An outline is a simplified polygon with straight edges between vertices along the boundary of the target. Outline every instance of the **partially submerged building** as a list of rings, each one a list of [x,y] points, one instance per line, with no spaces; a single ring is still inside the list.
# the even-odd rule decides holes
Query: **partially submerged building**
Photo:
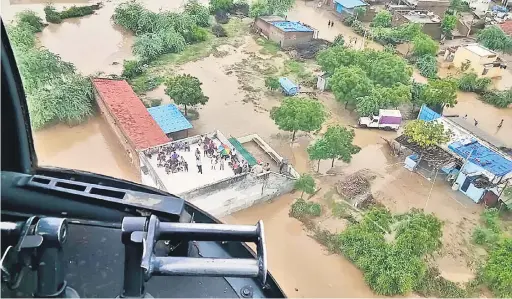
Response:
[[[398,137],[396,141],[413,152],[405,158],[404,165],[407,169],[421,173],[430,180],[445,180],[449,182],[453,190],[457,190],[469,197],[476,203],[484,202],[489,205],[495,205],[499,199],[512,206],[512,202],[505,202],[505,197],[500,197],[512,177],[512,160],[507,154],[502,152],[497,146],[488,142],[492,138],[479,131],[473,133],[471,126],[463,126],[459,124],[461,119],[454,121],[447,117],[443,117],[425,106],[423,106],[417,119],[436,122],[443,124],[445,130],[450,132],[450,139],[447,143],[427,148],[422,148],[416,145],[403,135]]]
[[[468,71],[474,72],[481,78],[494,78],[501,77],[505,68],[506,70],[506,64],[499,58],[497,53],[477,43],[473,43],[453,48],[448,48],[445,52],[444,59],[448,62],[452,62],[453,66],[465,72]]]
[[[359,7],[361,7],[366,9],[370,6],[365,2],[360,0],[332,0],[331,5],[332,9],[340,16],[344,18],[344,17],[351,16],[354,14],[354,10]]]
[[[398,26],[403,24],[412,23],[420,24],[424,33],[430,36],[434,39],[440,39],[442,31],[441,30],[441,18],[433,12],[424,10],[393,10],[392,26]]]
[[[291,47],[309,42],[318,36],[318,31],[310,26],[297,21],[289,21],[281,17],[275,16],[261,16],[263,17],[258,17],[254,25],[259,32],[272,41],[278,44],[283,48]]]
[[[406,5],[412,10],[423,10],[430,11],[439,16],[443,17],[445,13],[448,9],[450,5],[450,0],[396,0],[397,3]]]
[[[268,200],[292,190],[296,179],[299,175],[290,165],[282,163],[284,159],[272,149],[259,136],[255,134],[239,138],[226,138],[219,130],[203,135],[211,139],[217,147],[222,147],[228,150],[236,149],[237,160],[241,162],[247,161],[249,165],[253,166],[259,162],[266,163],[273,161],[271,170],[259,173],[247,172],[238,172],[233,169],[229,158],[224,165],[224,169],[220,169],[219,165],[212,167],[214,160],[204,155],[202,147],[199,143],[202,136],[194,136],[149,148],[140,152],[141,174],[143,184],[161,189],[181,197],[217,217],[222,217],[260,202]],[[188,171],[168,172],[158,159],[158,153],[163,151],[167,147],[186,142],[190,147],[190,151],[179,149],[175,150],[188,164]],[[259,156],[257,160],[243,145],[249,142],[253,142],[258,146],[259,150],[265,153],[265,157]],[[195,154],[196,149],[200,150],[203,174],[198,172]],[[286,168],[280,166],[285,164]]]
[[[117,137],[126,152],[127,156],[139,172],[140,170],[139,152],[145,149],[164,144],[170,141],[169,139],[151,116],[142,102],[137,96],[129,84],[124,80],[119,80],[99,78],[94,78],[92,81],[94,89],[94,94],[99,110],[101,114]]]

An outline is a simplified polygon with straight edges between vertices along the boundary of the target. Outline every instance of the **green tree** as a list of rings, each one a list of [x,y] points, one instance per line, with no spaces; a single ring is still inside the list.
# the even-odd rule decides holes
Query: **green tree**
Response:
[[[411,90],[410,86],[399,83],[397,83],[391,87],[382,87],[380,86],[373,88],[370,94],[366,96],[359,98],[356,107],[358,114],[362,116],[366,116],[378,114],[380,108],[381,109],[396,108],[402,104],[411,101]]]
[[[184,12],[196,18],[196,24],[199,26],[203,27],[207,27],[209,26],[210,18],[209,11],[207,7],[202,5],[197,1],[199,0],[190,0],[185,4],[184,11]]]
[[[449,107],[453,107],[457,102],[456,98],[457,96],[457,81],[453,79],[434,79],[429,81],[422,93],[421,101],[433,109],[437,111],[442,112],[442,110],[445,106]]]
[[[340,34],[336,36],[333,42],[333,46],[344,46],[345,40],[344,41],[344,36],[341,34]]]
[[[420,83],[413,80],[411,87],[411,95],[412,111],[414,111],[416,107],[420,107],[424,104],[423,99],[423,92],[426,86],[426,84]]]
[[[372,21],[371,26],[374,27],[391,27],[392,15],[389,11],[385,10],[382,10],[377,13]]]
[[[210,0],[209,2],[210,8],[210,12],[214,13],[218,11],[229,11],[233,6],[234,1],[232,0]]]
[[[341,160],[346,163],[350,162],[353,155],[359,152],[360,148],[357,146],[353,145],[353,140],[355,135],[353,130],[349,130],[342,126],[338,125],[329,127],[325,133],[322,138],[325,143],[325,147],[327,151],[327,158],[332,159],[332,163],[331,167],[334,167],[334,163],[335,159]]]
[[[375,58],[369,57],[367,60],[368,65],[366,66],[368,77],[372,80],[374,84],[379,84],[388,87],[392,86],[396,83],[408,84],[412,75],[413,70],[412,69],[403,58],[397,55],[381,51]]]
[[[277,90],[280,86],[279,80],[275,77],[269,76],[265,78],[265,85],[268,89],[272,91]]]
[[[354,12],[354,17],[358,20],[360,20],[366,13],[366,8],[361,6],[354,8],[353,14]]]
[[[452,32],[455,28],[457,22],[457,18],[455,15],[445,14],[441,24],[441,30],[444,35],[448,37],[450,37],[452,36]]]
[[[141,60],[146,61],[150,61],[154,59],[158,56],[164,53],[165,48],[164,43],[160,36],[155,33],[147,33],[135,37],[135,41],[133,45],[133,53],[138,56]]]
[[[308,146],[307,150],[310,160],[316,160],[318,161],[317,168],[317,172],[319,171],[320,161],[325,159],[329,159],[327,144],[324,138],[320,138],[313,144],[309,146]]]
[[[33,28],[32,32],[41,32],[44,27],[44,25],[41,18],[33,11],[29,10],[25,10],[16,14],[16,21],[18,24],[23,23],[32,27]]]
[[[477,41],[486,47],[493,50],[501,51],[507,53],[512,53],[512,37],[507,35],[497,26],[489,26],[479,32],[477,37]]]
[[[311,175],[304,173],[299,178],[295,183],[295,189],[297,189],[301,191],[301,199],[303,198],[303,194],[305,193],[310,194],[310,195],[314,193],[316,189],[316,185],[314,179]]]
[[[427,148],[431,146],[442,144],[448,142],[450,134],[445,131],[443,124],[435,122],[427,122],[423,120],[414,120],[408,123],[407,123],[404,129],[404,135],[408,137],[409,140],[422,147]]]
[[[431,55],[424,55],[422,56],[421,56],[417,59],[416,64],[421,75],[428,78],[436,78],[438,70],[437,61],[436,57]]]
[[[257,18],[261,16],[265,16],[270,14],[267,1],[265,0],[256,0],[251,3],[249,12],[249,16],[256,19]]]
[[[348,104],[355,105],[358,98],[369,94],[373,86],[371,81],[360,67],[339,67],[336,71],[329,82],[331,88],[337,100],[345,104],[346,109]]]
[[[503,298],[512,298],[512,292],[512,238],[508,237],[503,237],[490,251],[488,260],[481,272],[482,279],[489,287],[495,296]]]
[[[439,49],[439,44],[435,41],[429,36],[423,33],[417,36],[412,40],[413,48],[413,55],[417,56],[418,57],[425,55],[429,55],[436,56]]]
[[[459,78],[458,83],[458,88],[463,91],[469,92],[482,93],[486,91],[491,84],[492,82],[490,78],[478,78],[478,75],[475,73],[465,73]]]
[[[165,82],[166,87],[165,92],[177,105],[184,105],[185,112],[185,116],[187,116],[187,106],[194,106],[199,104],[204,105],[208,101],[208,97],[204,95],[201,86],[202,84],[199,79],[188,74],[183,75],[179,75],[168,79],[166,83]]]
[[[295,139],[295,135],[297,131],[311,132],[320,129],[325,119],[325,113],[322,104],[317,101],[304,98],[294,98],[286,98],[279,107],[274,107],[271,112],[270,115],[280,129],[286,131],[293,132],[292,139],[292,143]]]
[[[268,4],[269,13],[273,15],[278,15],[283,16],[292,8],[295,3],[295,0],[266,0]]]

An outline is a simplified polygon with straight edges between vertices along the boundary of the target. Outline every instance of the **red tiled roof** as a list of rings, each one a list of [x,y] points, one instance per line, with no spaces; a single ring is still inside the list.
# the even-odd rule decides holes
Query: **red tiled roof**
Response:
[[[136,149],[143,149],[159,145],[170,141],[158,125],[151,116],[141,101],[134,92],[129,84],[124,80],[117,80],[94,78],[93,84],[99,95],[110,111],[116,120],[124,134],[128,137]]]
[[[502,29],[504,33],[510,36],[512,36],[512,20],[508,20],[504,22],[500,24],[499,25],[501,29]]]

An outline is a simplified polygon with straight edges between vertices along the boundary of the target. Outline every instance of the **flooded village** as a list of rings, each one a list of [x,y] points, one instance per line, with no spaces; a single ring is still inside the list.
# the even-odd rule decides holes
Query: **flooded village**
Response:
[[[288,297],[379,297],[383,295],[467,297],[507,297],[510,287],[493,285],[481,277],[480,270],[496,247],[485,246],[485,243],[509,242],[512,233],[512,106],[499,108],[481,100],[479,93],[456,89],[454,105],[447,105],[440,111],[423,103],[415,108],[410,99],[393,107],[373,110],[382,116],[361,115],[357,106],[340,101],[336,88],[318,89],[322,79],[335,81],[337,71],[330,74],[319,64],[317,52],[332,51],[334,64],[344,59],[337,60],[337,37],[343,36],[342,48],[350,51],[389,51],[375,35],[369,37],[370,23],[380,11],[390,10],[394,20],[431,18],[433,14],[442,15],[449,9],[450,1],[361,1],[358,0],[295,1],[283,17],[251,17],[244,13],[229,15],[229,21],[222,25],[228,37],[216,37],[208,27],[208,38],[186,46],[182,53],[163,54],[144,67],[144,72],[128,79],[124,77],[124,61],[137,59],[132,50],[136,42],[136,34],[112,21],[120,0],[101,1],[101,7],[91,15],[50,23],[36,37],[36,43],[74,65],[78,73],[92,78],[97,111],[85,121],[71,126],[61,122],[33,131],[39,166],[64,167],[99,173],[156,187],[186,199],[230,224],[253,224],[262,219],[265,226],[270,271]],[[338,248],[350,238],[339,234],[347,230],[356,231],[356,225],[367,223],[372,209],[385,209],[394,217],[387,228],[380,220],[373,223],[385,232],[377,242],[387,245],[409,228],[403,219],[416,217],[419,210],[438,219],[441,232],[435,249],[420,257],[425,264],[420,272],[429,274],[431,286],[415,286],[406,293],[377,290],[363,262]],[[476,33],[461,33],[464,23],[455,27],[452,39],[436,37],[436,76],[428,79],[417,61],[406,60],[412,41],[400,43],[392,49],[396,55],[402,57],[409,75],[406,84],[427,83],[435,78],[460,78],[464,72],[452,62],[457,61],[457,49],[475,45],[499,59],[499,76],[493,77],[488,90],[509,91],[512,86],[511,55],[479,46]],[[324,119],[318,128],[303,130],[281,130],[274,113],[287,99],[306,97],[321,105]],[[195,105],[185,120],[167,91],[167,78],[188,74],[200,80],[202,92],[208,99],[204,105]],[[338,125],[353,134],[347,159],[345,153],[332,158],[312,159],[310,148]],[[125,139],[115,112],[138,107],[145,116],[130,122],[141,126],[132,134],[149,135],[143,131],[156,124],[162,129],[157,137],[142,136],[138,145]],[[2,18],[7,23],[16,19],[16,14],[29,8],[44,20],[46,2],[37,0],[2,0]],[[404,136],[408,122],[432,125],[431,129],[447,134],[436,143],[420,146]],[[179,147],[178,153],[188,162],[189,173],[169,170],[161,165],[159,156],[165,146]],[[188,1],[138,0],[147,10],[180,12]],[[235,159],[223,168],[206,156],[205,136],[221,154],[233,158],[233,150],[238,153],[240,165],[233,166]],[[399,130],[370,128],[379,116],[383,120],[387,111],[401,111]],[[171,105],[183,119],[178,125],[159,120],[152,111]],[[267,78],[288,78],[297,89],[297,96],[281,83],[278,91],[268,87]],[[52,4],[59,11],[71,6],[90,5],[99,1],[55,0]],[[346,24],[346,17],[355,17],[358,7],[365,7],[361,21],[364,33]],[[299,198],[305,198],[306,211],[315,204],[321,213],[293,214]],[[254,170],[237,174],[236,168],[248,164],[253,170],[268,163],[270,171],[253,174]],[[312,192],[294,184],[309,173],[314,181]],[[295,33],[292,38],[279,40],[273,30]],[[197,173],[196,148],[200,153],[204,175]],[[498,228],[486,227],[489,209]],[[126,80],[126,86],[111,87],[108,82]],[[361,127],[361,116],[370,116],[368,128]],[[512,22],[500,11],[501,22]],[[479,232],[487,242],[475,241]],[[407,9],[409,3],[416,2],[416,9]],[[300,48],[301,38],[310,47]],[[508,256],[509,270],[512,269],[512,259]],[[166,131],[164,127],[184,126]],[[210,3],[204,0],[198,2],[204,6]],[[388,24],[397,28],[404,24]],[[485,63],[485,70],[494,64]]]

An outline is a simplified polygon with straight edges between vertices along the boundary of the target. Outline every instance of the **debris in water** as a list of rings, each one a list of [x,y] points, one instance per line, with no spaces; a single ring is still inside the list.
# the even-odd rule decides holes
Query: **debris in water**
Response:
[[[313,59],[319,51],[323,50],[329,47],[332,43],[326,40],[322,39],[314,39],[309,42],[297,45],[293,47],[285,49],[292,58],[297,59]]]

